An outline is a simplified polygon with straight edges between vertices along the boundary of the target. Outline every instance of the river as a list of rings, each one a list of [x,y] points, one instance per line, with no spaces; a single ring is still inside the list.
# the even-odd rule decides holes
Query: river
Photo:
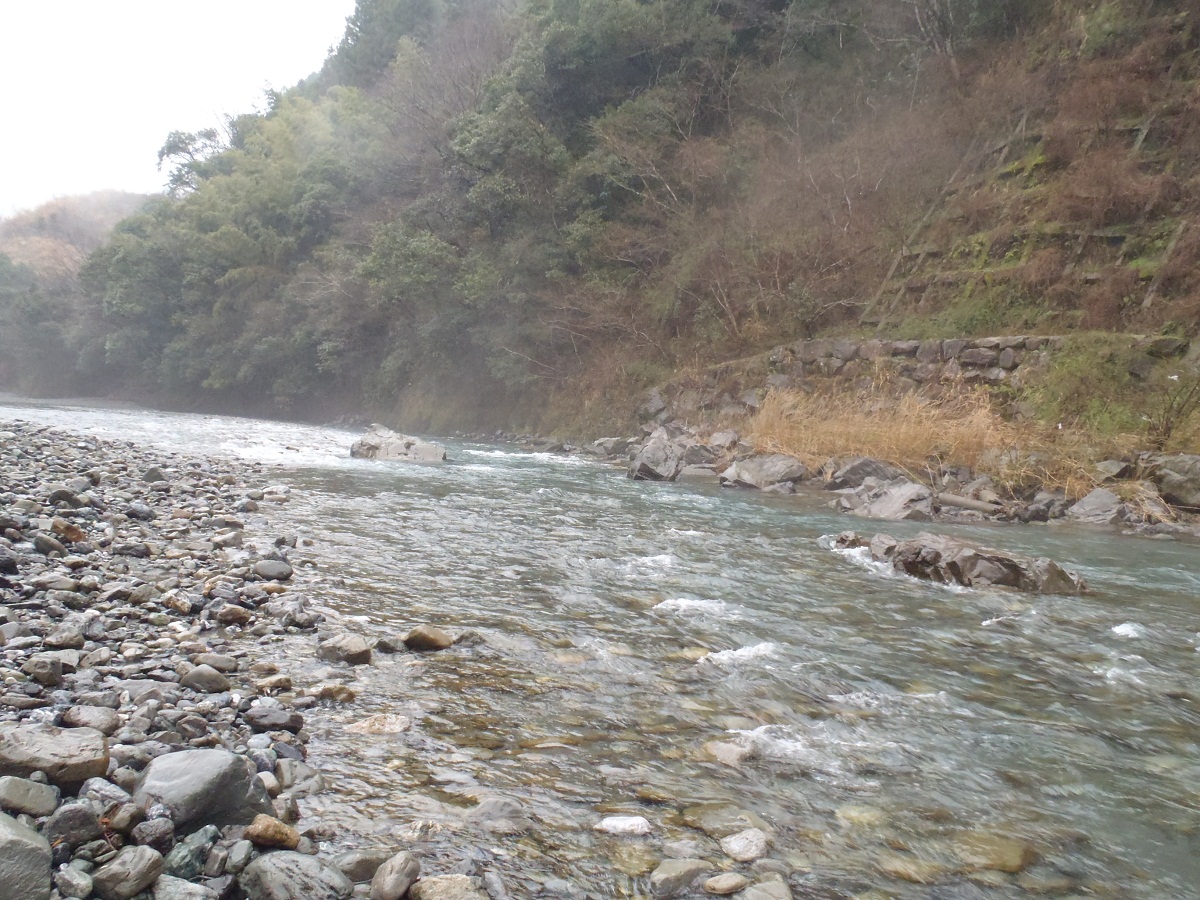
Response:
[[[942,527],[989,545],[1051,557],[1083,573],[1092,590],[1083,597],[1035,597],[999,591],[954,590],[891,577],[857,557],[823,549],[820,538],[847,528],[914,534],[913,525],[867,522],[834,514],[819,492],[787,497],[626,480],[623,472],[597,462],[452,441],[449,462],[436,467],[351,460],[349,431],[244,419],[6,401],[0,420],[21,419],[195,455],[221,455],[266,463],[272,480],[293,487],[292,501],[270,512],[270,533],[300,537],[292,562],[311,574],[308,594],[350,629],[375,637],[427,622],[475,636],[443,654],[384,656],[352,673],[312,659],[311,638],[281,637],[266,651],[301,683],[341,676],[360,695],[357,703],[309,709],[310,760],[328,774],[333,790],[304,802],[305,815],[333,825],[339,846],[415,845],[428,872],[446,871],[470,848],[504,876],[512,896],[642,897],[665,841],[694,840],[705,857],[724,858],[714,841],[693,826],[722,808],[762,817],[797,896],[949,898],[1099,895],[1130,898],[1200,897],[1200,558],[1194,545],[1061,527]],[[970,870],[962,846],[1032,847],[1039,859],[1019,874]],[[603,815],[644,815],[654,826],[650,837],[612,837],[591,830]],[[499,826],[466,814],[481,798],[498,795],[517,801],[523,815]],[[382,711],[406,716],[412,727],[395,735],[360,735],[345,727]]]

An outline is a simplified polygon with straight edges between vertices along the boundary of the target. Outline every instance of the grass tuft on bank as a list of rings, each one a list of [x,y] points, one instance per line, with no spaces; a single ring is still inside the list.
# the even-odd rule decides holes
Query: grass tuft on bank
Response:
[[[1005,415],[987,389],[958,385],[935,397],[913,393],[896,398],[879,384],[869,392],[832,391],[816,393],[797,391],[771,392],[752,421],[752,439],[761,449],[793,455],[811,466],[820,466],[832,457],[869,456],[900,466],[915,476],[927,479],[943,466],[969,466],[975,473],[989,475],[1000,485],[1017,494],[1041,487],[1064,490],[1070,498],[1081,497],[1097,485],[1095,462],[1129,456],[1143,444],[1137,434],[1099,436],[1074,427],[1060,427],[1032,421],[1017,421]]]

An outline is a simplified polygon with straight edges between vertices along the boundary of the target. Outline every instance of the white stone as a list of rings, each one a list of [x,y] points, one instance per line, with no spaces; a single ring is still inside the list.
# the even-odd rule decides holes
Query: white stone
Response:
[[[764,832],[756,828],[752,828],[727,836],[721,840],[721,848],[727,855],[739,862],[748,862],[761,858],[768,853],[768,838]]]
[[[648,820],[640,816],[611,816],[603,819],[594,826],[594,830],[604,833],[622,835],[647,835],[651,833],[652,827]]]

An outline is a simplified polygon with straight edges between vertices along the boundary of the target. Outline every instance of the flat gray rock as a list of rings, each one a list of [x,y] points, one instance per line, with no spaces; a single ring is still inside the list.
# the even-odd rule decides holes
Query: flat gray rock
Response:
[[[46,816],[53,812],[58,805],[60,794],[59,790],[53,786],[36,782],[23,778],[3,775],[0,779],[0,809],[19,814],[23,813],[36,818]]]
[[[37,833],[8,816],[0,813],[0,896],[14,900],[47,900],[51,892],[51,849],[49,843]]]
[[[765,490],[793,485],[807,476],[807,468],[798,460],[793,457],[781,454],[752,457],[733,464],[720,474],[721,483],[727,486]]]
[[[133,846],[122,849],[116,858],[92,873],[94,891],[101,900],[130,900],[153,883],[163,871],[164,865],[163,856],[157,851],[147,846]]]
[[[353,891],[353,883],[337,869],[314,857],[290,851],[266,853],[249,864],[239,877],[238,883],[250,900],[347,900]]]
[[[338,662],[343,662],[353,665],[363,665],[371,663],[372,653],[371,646],[361,635],[346,633],[337,635],[318,644],[317,654],[322,659]]]
[[[104,776],[107,772],[109,756],[106,737],[100,732],[89,728],[75,728],[65,729],[43,724],[0,726],[0,775],[28,776],[36,771],[44,771],[52,782],[60,786],[76,786],[91,777]]]
[[[185,674],[180,681],[181,686],[200,693],[221,693],[229,690],[231,686],[228,678],[218,670],[206,664],[196,666]]]
[[[134,801],[143,806],[158,802],[170,809],[177,829],[185,834],[191,826],[249,824],[257,814],[271,815],[274,811],[261,781],[253,775],[245,759],[222,749],[198,749],[165,754],[149,762],[134,796]]]
[[[650,878],[652,894],[656,897],[672,897],[685,891],[699,878],[714,870],[714,866],[704,860],[683,858],[685,859],[669,859],[660,864],[651,874]]]
[[[888,485],[880,495],[858,509],[853,510],[853,514],[865,517],[897,521],[902,520],[929,521],[933,518],[932,503],[932,493],[928,487],[917,482],[905,481],[900,483]]]
[[[62,719],[64,725],[74,728],[91,728],[107,736],[112,735],[120,726],[120,717],[116,710],[99,706],[74,706],[64,712]]]
[[[1117,494],[1104,488],[1097,488],[1070,507],[1067,511],[1067,517],[1086,524],[1107,525],[1120,524],[1123,520],[1123,502]]]
[[[420,876],[420,865],[415,856],[407,852],[401,852],[391,857],[378,868],[371,881],[370,900],[401,900]]]
[[[281,560],[266,559],[256,561],[253,567],[254,574],[265,580],[285,581],[291,578],[293,574],[293,569],[291,565]]]

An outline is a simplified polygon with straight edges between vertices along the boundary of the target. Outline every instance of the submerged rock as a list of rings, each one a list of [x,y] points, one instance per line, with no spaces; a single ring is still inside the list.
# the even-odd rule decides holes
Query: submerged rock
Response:
[[[650,822],[642,816],[611,816],[603,819],[594,826],[594,830],[605,833],[617,835],[649,835],[652,829]]]
[[[409,900],[488,900],[488,896],[480,888],[477,879],[461,874],[450,874],[421,879],[414,884],[408,894]]]
[[[378,424],[373,424],[366,434],[352,445],[350,451],[351,457],[358,458],[431,463],[444,461],[447,457],[445,446],[398,433]]]
[[[651,891],[655,897],[673,897],[685,891],[700,878],[713,871],[714,866],[705,860],[685,858],[683,859],[668,859],[661,863],[650,875]]]
[[[904,541],[897,541],[889,536],[880,534],[868,540],[852,532],[844,532],[833,539],[832,546],[837,549],[853,549],[866,548],[877,561],[889,563],[895,571],[917,578],[943,584],[955,584],[969,587],[998,586],[1038,593],[1078,594],[1087,590],[1084,580],[1048,558],[1031,559],[977,546],[955,538],[925,533]]]

